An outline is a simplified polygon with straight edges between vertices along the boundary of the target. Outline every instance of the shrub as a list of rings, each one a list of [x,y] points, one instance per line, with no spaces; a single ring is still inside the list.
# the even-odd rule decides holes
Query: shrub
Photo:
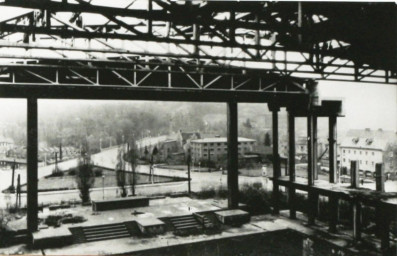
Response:
[[[68,171],[68,175],[71,176],[75,176],[76,174],[76,170],[74,169],[72,169]]]
[[[70,217],[66,217],[62,219],[62,223],[64,224],[73,223],[81,223],[86,221],[88,219],[86,219],[82,216],[72,216]]]
[[[46,178],[55,177],[60,177],[64,176],[64,172],[61,171],[57,169],[54,169],[50,175],[46,176]]]
[[[76,178],[77,186],[80,192],[80,198],[82,199],[82,203],[84,204],[90,202],[90,190],[91,188],[94,184],[95,180],[95,176],[92,165],[90,164],[89,159],[84,161],[80,161],[76,171]]]
[[[95,176],[96,177],[102,177],[103,171],[100,169],[96,169],[94,170]]]
[[[238,200],[242,203],[246,204],[249,212],[254,214],[261,213],[266,213],[270,212],[270,206],[271,192],[264,190],[261,183],[255,183],[251,185],[245,184],[241,190],[239,196],[240,200]]]

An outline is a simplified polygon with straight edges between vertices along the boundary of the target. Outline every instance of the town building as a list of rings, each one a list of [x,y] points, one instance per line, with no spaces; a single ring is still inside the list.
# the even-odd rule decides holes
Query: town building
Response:
[[[5,156],[7,151],[13,148],[14,146],[14,141],[10,138],[6,138],[2,136],[0,136],[0,156]]]
[[[384,163],[385,171],[395,171],[397,167],[392,165],[393,161],[389,158],[397,157],[387,153],[387,150],[390,145],[397,142],[397,133],[390,131],[383,131],[382,129],[374,130],[366,129],[364,130],[349,130],[340,147],[341,161],[341,167],[343,168],[350,169],[350,164],[352,160],[358,161],[359,169],[365,172],[366,171],[375,172],[375,165],[378,163]]]
[[[227,137],[217,137],[215,138],[207,138],[201,139],[191,140],[191,148],[192,160],[194,163],[198,162],[202,159],[206,159],[210,158],[212,160],[218,160],[222,157],[227,155]],[[255,140],[241,137],[238,137],[238,151],[239,155],[243,155],[248,152],[252,152],[256,141]]]

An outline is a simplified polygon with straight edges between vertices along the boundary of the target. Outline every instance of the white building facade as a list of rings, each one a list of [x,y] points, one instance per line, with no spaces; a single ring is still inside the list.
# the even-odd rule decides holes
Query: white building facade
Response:
[[[341,167],[345,167],[349,170],[350,169],[351,161],[358,161],[359,169],[365,172],[366,171],[375,172],[375,165],[378,163],[384,163],[384,157],[388,144],[397,141],[397,137],[396,133],[390,131],[376,130],[364,129],[366,130],[350,130],[340,146],[340,159]]]
[[[191,147],[192,161],[197,162],[201,159],[207,159],[208,157],[213,160],[217,160],[221,157],[227,154],[227,137],[218,137],[216,138],[209,138],[193,140],[191,142]],[[243,155],[248,152],[252,152],[256,141],[255,140],[241,137],[238,137],[238,151],[239,155]]]

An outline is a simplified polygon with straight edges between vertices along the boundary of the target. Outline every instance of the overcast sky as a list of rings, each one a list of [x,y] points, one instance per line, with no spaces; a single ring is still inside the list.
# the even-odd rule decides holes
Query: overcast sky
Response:
[[[345,117],[338,118],[338,129],[341,130],[370,128],[397,131],[397,86],[393,85],[375,84],[348,82],[320,81],[319,86],[320,97],[325,98],[343,98]],[[12,122],[26,115],[26,100],[4,99],[0,98],[0,122]],[[65,111],[71,110],[83,104],[95,105],[103,103],[105,101],[89,101],[55,100],[39,100],[39,109],[41,117],[43,117],[61,109]],[[130,104],[145,104],[145,102],[140,101],[131,101]]]

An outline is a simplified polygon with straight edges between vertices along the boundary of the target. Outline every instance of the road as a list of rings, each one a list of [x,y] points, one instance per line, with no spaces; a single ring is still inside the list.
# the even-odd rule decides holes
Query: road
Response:
[[[227,175],[220,172],[200,172],[202,173],[191,172],[191,187],[192,191],[199,191],[205,188],[211,187],[216,188],[220,186],[227,187]],[[188,181],[177,182],[157,184],[148,184],[136,186],[136,193],[139,195],[165,194],[181,192],[187,192],[188,188]],[[45,203],[59,203],[60,201],[79,200],[79,190],[72,190],[68,191],[39,192],[39,204]],[[115,147],[101,152],[92,156],[93,164],[109,168],[114,168],[116,164],[118,148]],[[118,187],[102,188],[92,189],[90,194],[92,199],[96,200],[104,198],[112,198],[118,195]],[[155,168],[153,172],[157,175],[162,175],[174,177],[182,177],[187,178],[187,172],[178,170]],[[247,184],[251,184],[255,182],[264,182],[264,178],[258,177],[239,177],[239,182],[240,186]],[[4,207],[8,204],[15,204],[15,195],[8,195],[2,194],[3,200],[0,200],[0,208]],[[77,165],[77,159],[59,163],[60,170],[65,170]],[[39,168],[39,177],[46,176],[52,172],[54,165]],[[136,171],[142,173],[149,173],[149,166],[145,165],[141,165],[137,167]],[[22,205],[26,205],[26,194],[22,194],[21,199]],[[7,182],[5,182],[8,186],[12,176],[6,178]],[[25,175],[22,183],[26,182],[26,176],[26,171],[22,171]],[[272,186],[269,181],[269,186]],[[6,171],[10,174],[11,172]]]
[[[196,192],[206,188],[217,188],[220,186],[227,188],[227,175],[219,172],[191,172],[191,187],[192,191]],[[188,181],[178,182],[156,184],[136,185],[136,193],[139,195],[153,195],[166,194],[180,192],[187,192],[188,188]],[[71,190],[69,191],[39,192],[39,203],[56,203],[62,200],[67,201],[75,199],[79,200],[79,190]],[[109,168],[114,168],[116,163],[118,148],[114,147],[103,151],[92,156],[93,163],[97,165]],[[96,200],[104,198],[112,198],[118,195],[118,187],[102,188],[92,189],[90,194],[92,199]],[[239,176],[239,187],[249,184],[260,182],[270,190],[272,189],[272,183],[267,181],[262,177],[255,177]],[[174,177],[182,177],[187,178],[187,172],[179,170],[155,168],[153,172],[157,175],[162,175]],[[15,201],[15,195],[6,195],[2,194],[3,200],[0,200],[0,208],[4,207],[9,203],[13,204]],[[62,171],[77,165],[77,159],[59,163],[59,167]],[[389,181],[385,183],[386,192],[397,192],[397,185],[396,181]],[[39,168],[39,178],[51,173],[54,167],[54,165]],[[136,171],[142,173],[149,173],[149,166],[145,165],[141,165],[137,167]],[[2,172],[8,172],[8,177],[5,178],[7,186],[10,184],[11,176],[11,172],[7,171],[2,171],[1,181],[6,175]],[[364,187],[375,189],[375,183],[364,184]],[[26,205],[26,195],[22,194],[22,205]]]

